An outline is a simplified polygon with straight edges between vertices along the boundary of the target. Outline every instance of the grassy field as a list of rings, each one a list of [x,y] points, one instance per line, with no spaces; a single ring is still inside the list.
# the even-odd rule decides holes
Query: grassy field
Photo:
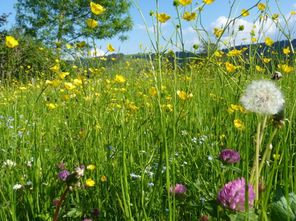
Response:
[[[290,51],[277,50],[267,46],[265,53],[258,53],[259,47],[254,44],[253,50],[231,49],[223,52],[218,49],[204,56],[178,61],[174,54],[164,54],[157,50],[153,59],[117,59],[93,58],[80,63],[68,62],[57,56],[47,69],[52,74],[41,77],[2,79],[0,89],[0,176],[0,220],[24,221],[43,220],[185,220],[296,220],[295,207],[296,203],[295,158],[296,149],[295,118],[296,92],[295,69],[295,55]],[[248,85],[262,79],[272,83],[284,96],[284,107],[273,113],[255,113],[240,101]],[[224,205],[219,194],[225,184],[244,177],[243,185],[230,187],[234,193]],[[240,153],[240,159],[233,159],[233,154],[224,159],[220,152],[226,148]],[[274,71],[282,71],[281,79],[271,80]],[[274,98],[267,89],[264,105]],[[31,67],[23,66],[24,75],[30,73]]]

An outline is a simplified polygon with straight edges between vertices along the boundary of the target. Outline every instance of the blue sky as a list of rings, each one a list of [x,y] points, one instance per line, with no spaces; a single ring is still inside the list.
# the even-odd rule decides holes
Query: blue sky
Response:
[[[151,50],[151,45],[145,27],[143,20],[138,10],[133,6],[130,11],[134,24],[133,30],[127,33],[128,40],[122,44],[117,37],[111,39],[97,41],[98,47],[105,51],[107,43],[111,43],[116,49],[124,53],[135,53],[141,51],[147,51]],[[201,15],[201,19],[203,27],[210,33],[210,38],[214,39],[212,33],[213,27],[222,27],[226,23],[230,8],[229,2],[234,2],[231,0],[216,0],[213,4],[205,6]],[[230,41],[236,44],[249,43],[246,39],[250,39],[250,32],[253,27],[253,22],[257,21],[256,25],[259,26],[258,19],[259,13],[257,8],[255,8],[250,11],[250,16],[239,18],[234,26],[228,31],[234,31],[240,25],[244,25],[245,29],[243,32],[237,33],[235,39],[231,39],[226,33],[222,40]],[[172,17],[169,21],[161,26],[162,33],[167,40],[172,36],[175,36],[175,25],[177,21],[176,16],[176,11],[173,5],[173,0],[159,0],[159,12],[164,12],[168,14]],[[197,23],[182,21],[183,33],[184,41],[186,49],[190,50],[193,44],[201,44],[198,36],[201,35],[201,32],[196,32],[193,27]],[[269,0],[270,14],[277,13],[281,10],[282,14],[288,18],[291,11],[296,9],[296,0]],[[153,22],[152,17],[149,16],[150,11],[155,11],[155,0],[134,0],[135,3],[139,5],[141,11],[145,18],[150,35],[153,39]],[[7,27],[11,27],[14,23],[15,11],[13,6],[18,0],[1,0],[0,14],[5,13],[11,13]],[[271,20],[267,20],[263,28],[259,30],[259,28],[256,29],[259,35],[260,30],[263,30],[262,36],[269,36],[273,38],[279,39],[283,38],[277,30],[276,25]],[[232,18],[240,14],[242,9],[246,9],[258,2],[254,0],[236,0],[232,13],[230,16]],[[193,0],[192,6],[180,7],[181,14],[185,11],[183,10],[189,11],[193,10],[202,5],[202,0]],[[295,19],[291,17],[289,27],[292,31],[292,35],[296,37],[294,28]],[[172,48],[177,50],[175,46],[169,44],[167,48]],[[166,46],[166,41],[162,41],[161,45]],[[284,24],[283,19],[280,18],[280,24]],[[200,24],[198,24],[197,28],[200,28]]]

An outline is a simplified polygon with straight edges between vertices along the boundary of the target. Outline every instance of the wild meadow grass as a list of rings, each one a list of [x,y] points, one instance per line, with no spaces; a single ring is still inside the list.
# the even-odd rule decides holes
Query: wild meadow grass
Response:
[[[257,52],[261,46],[254,44],[252,50],[241,49],[217,50],[203,56],[179,61],[173,53],[162,53],[160,47],[160,30],[155,35],[155,53],[148,59],[131,59],[89,58],[68,62],[60,56],[47,67],[51,75],[29,78],[2,80],[0,89],[0,162],[1,166],[0,197],[0,220],[200,220],[295,220],[295,147],[296,141],[295,126],[296,84],[293,67],[295,58],[293,52],[286,54],[269,46],[263,54]],[[261,79],[272,81],[284,95],[284,117],[279,114],[265,116],[246,110],[239,101],[249,83]],[[246,201],[251,194],[251,189],[245,193],[245,187],[237,191],[244,194],[239,199],[244,206],[240,211],[219,203],[218,194],[225,184],[243,177],[247,186],[248,182],[255,189],[256,197],[250,204]],[[240,160],[228,165],[219,155],[223,149],[232,149],[240,154]],[[283,76],[278,80],[270,80],[275,70],[280,70]],[[252,169],[257,158],[259,173],[257,180]],[[159,17],[155,24],[158,31],[162,22]],[[256,158],[257,145],[260,157]],[[203,1],[206,8],[209,1]],[[30,71],[22,73],[25,77]]]

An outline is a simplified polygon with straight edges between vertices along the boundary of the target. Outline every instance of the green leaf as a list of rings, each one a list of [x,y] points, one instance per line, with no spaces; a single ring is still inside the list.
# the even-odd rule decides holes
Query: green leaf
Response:
[[[296,197],[295,193],[290,193],[289,195],[288,202],[285,196],[282,196],[278,201],[271,203],[269,207],[270,211],[270,217],[271,221],[277,221],[279,220],[284,221],[288,220],[292,221],[296,221]]]
[[[78,218],[82,216],[83,214],[84,213],[80,210],[76,208],[72,208],[67,214],[62,217],[66,218],[64,217],[74,218]]]
[[[248,216],[248,220],[252,220],[253,221],[258,220],[258,216],[254,211],[253,209],[250,209],[248,213],[244,212],[233,213],[227,216],[229,217],[231,221],[245,221]]]

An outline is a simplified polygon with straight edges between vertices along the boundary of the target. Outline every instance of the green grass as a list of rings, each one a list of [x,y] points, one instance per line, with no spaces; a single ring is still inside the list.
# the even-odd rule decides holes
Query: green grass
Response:
[[[76,58],[77,67],[62,59],[54,62],[53,53],[48,53],[51,57],[42,65],[43,60],[38,60],[38,66],[34,67],[34,56],[21,68],[10,59],[17,49],[5,48],[7,55],[7,78],[3,78],[0,87],[0,135],[0,220],[24,221],[54,220],[55,212],[60,220],[78,221],[88,217],[94,220],[197,220],[206,215],[211,220],[267,220],[276,221],[271,205],[283,197],[293,196],[296,191],[295,170],[295,122],[296,90],[295,71],[288,73],[277,64],[285,64],[295,69],[295,54],[286,55],[269,47],[265,50],[264,55],[258,52],[261,46],[254,44],[251,50],[231,57],[225,53],[219,57],[215,52],[221,41],[220,37],[209,43],[206,53],[183,62],[177,62],[172,53],[164,53],[168,48],[182,42],[182,29],[177,29],[161,50],[161,26],[154,16],[155,40],[149,37],[156,50],[150,59],[134,59],[127,57],[114,61],[102,61],[102,59]],[[255,156],[258,116],[254,113],[238,110],[230,111],[231,105],[240,105],[239,100],[247,85],[254,80],[271,78],[271,74],[277,70],[283,71],[283,78],[275,82],[285,95],[285,109],[284,124],[273,134],[275,126],[271,115],[267,119],[260,151],[261,159],[266,148],[273,147],[262,169],[259,181],[262,190],[253,208],[249,208],[249,213],[235,212],[221,206],[217,200],[218,192],[228,182],[243,177],[249,182]],[[84,176],[79,178],[78,185],[68,179],[64,182],[58,178],[61,162],[70,173],[80,166],[96,165],[94,170],[85,170]],[[219,158],[220,151],[227,148],[240,152],[241,160],[237,164],[225,165]],[[181,199],[169,191],[176,183],[186,185],[187,191]],[[234,120],[240,120],[244,126],[242,130],[235,127]],[[94,187],[87,187],[85,181],[90,178],[95,181]],[[64,200],[59,207],[54,204],[63,194]],[[92,215],[92,209],[100,209],[99,218]],[[55,72],[48,69],[57,64],[62,68]],[[65,78],[60,76],[61,70],[70,72]],[[177,10],[178,22],[181,27],[181,12]],[[77,49],[83,54],[88,49]],[[234,65],[227,68],[226,62]],[[21,54],[27,54],[24,48]],[[288,206],[294,206],[291,200]],[[271,60],[264,62],[264,57]],[[296,220],[291,216],[288,220]]]
[[[2,165],[8,158],[17,164],[11,168],[5,167],[1,170],[1,206],[0,214],[1,220],[51,220],[54,211],[53,200],[59,198],[66,185],[57,178],[58,170],[57,163],[64,162],[68,170],[73,171],[75,166],[92,164],[96,165],[95,171],[87,171],[81,182],[90,177],[96,181],[95,187],[75,189],[67,196],[60,212],[61,220],[79,220],[83,217],[90,217],[91,208],[100,208],[100,220],[166,220],[171,213],[171,219],[182,220],[196,220],[203,214],[215,216],[220,212],[209,204],[216,200],[218,191],[225,183],[237,178],[247,176],[252,165],[255,150],[256,118],[254,113],[227,112],[229,104],[238,104],[240,94],[247,83],[254,78],[266,78],[270,76],[257,76],[240,71],[230,76],[217,71],[216,67],[209,66],[201,70],[201,65],[197,65],[185,74],[166,69],[162,73],[162,89],[156,97],[149,94],[149,89],[155,85],[152,73],[136,73],[128,68],[120,73],[127,79],[125,83],[116,83],[113,76],[104,73],[84,80],[84,84],[73,91],[66,91],[63,86],[56,88],[47,85],[41,80],[32,86],[26,85],[3,86],[1,90],[1,159]],[[285,95],[287,121],[275,136],[272,154],[279,153],[280,157],[277,161],[271,157],[269,164],[262,171],[262,181],[267,188],[261,195],[258,207],[265,211],[279,187],[290,192],[294,191],[294,158],[295,146],[294,121],[295,97],[293,75],[286,75],[278,82]],[[219,152],[226,147],[240,151],[241,159],[239,164],[232,166],[223,165],[218,158]],[[177,183],[185,184],[187,188],[186,198],[180,201],[170,195],[168,186]],[[176,90],[184,90],[192,93],[193,97],[186,100],[179,99]],[[246,128],[241,131],[233,126],[233,119],[241,119]],[[58,104],[57,109],[49,110],[45,105],[50,102]],[[274,128],[268,120],[266,138]],[[158,106],[172,104],[172,111]],[[24,186],[18,190],[13,190],[13,186],[18,183]],[[67,93],[71,98],[65,101],[60,97]],[[247,76],[244,80],[238,80],[238,75]],[[107,177],[106,183],[99,180],[103,176]],[[133,172],[139,178],[131,178]],[[190,76],[189,80],[184,80],[184,76]],[[25,186],[28,181],[33,183],[29,186]],[[264,138],[263,147],[268,140]],[[64,81],[70,80],[70,75]]]

